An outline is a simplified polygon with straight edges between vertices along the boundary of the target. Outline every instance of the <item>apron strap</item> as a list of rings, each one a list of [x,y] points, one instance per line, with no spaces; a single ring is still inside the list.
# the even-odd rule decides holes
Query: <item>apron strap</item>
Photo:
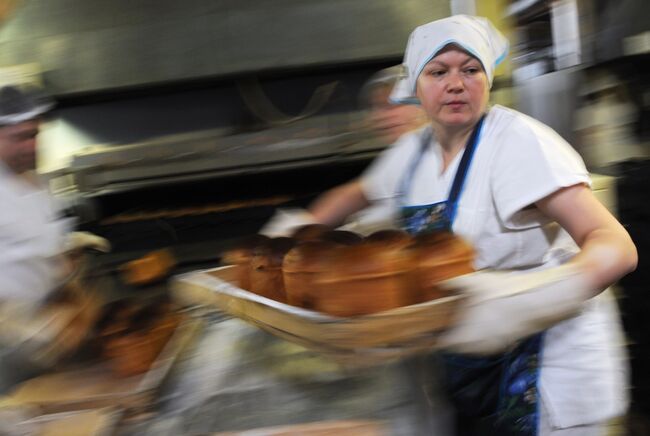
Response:
[[[479,141],[480,135],[485,117],[485,115],[483,115],[476,125],[469,138],[464,151],[453,181],[452,186],[448,195],[447,204],[450,209],[449,212],[449,219],[451,225],[456,217],[457,206],[473,156]]]
[[[447,212],[450,226],[455,218],[458,200],[461,194],[469,167],[480,138],[480,135],[485,117],[484,114],[474,128],[469,138],[464,150],[451,187],[448,196],[446,203],[448,208]],[[403,207],[406,205],[406,198],[410,189],[414,175],[431,140],[432,136],[432,130],[429,126],[420,138],[420,146],[410,163],[400,185],[400,190],[397,196]]]

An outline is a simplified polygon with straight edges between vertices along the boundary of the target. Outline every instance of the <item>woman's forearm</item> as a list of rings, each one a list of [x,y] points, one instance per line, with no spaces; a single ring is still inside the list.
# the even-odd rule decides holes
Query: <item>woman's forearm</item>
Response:
[[[588,235],[581,245],[581,252],[571,261],[582,270],[592,289],[597,293],[609,286],[636,268],[638,260],[637,249],[627,233],[621,226],[620,230],[608,228],[595,230]]]
[[[309,211],[313,216],[315,220],[321,223],[333,226],[338,226],[350,215],[368,206],[369,202],[362,189],[360,181],[356,180],[329,190],[315,200],[313,204],[309,206]]]

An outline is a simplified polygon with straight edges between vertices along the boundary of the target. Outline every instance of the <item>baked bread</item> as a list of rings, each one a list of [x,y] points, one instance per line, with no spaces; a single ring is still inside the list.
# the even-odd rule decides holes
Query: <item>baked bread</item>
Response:
[[[439,282],[450,278],[469,273],[474,271],[473,265],[474,251],[472,247],[460,237],[448,232],[433,232],[419,235],[415,237],[415,243],[409,248],[412,268],[412,281],[415,285],[419,301],[426,301],[449,296],[449,292],[437,286]]]
[[[123,278],[126,283],[134,285],[147,285],[163,279],[168,276],[171,271],[175,266],[176,262],[174,257],[170,250],[166,249],[162,249],[148,253],[142,257],[131,261],[121,266],[121,273]]]
[[[240,266],[240,285],[248,283],[252,292],[275,300],[341,317],[365,315],[447,296],[448,292],[437,286],[440,281],[473,271],[474,250],[462,238],[447,232],[428,233],[413,237],[401,230],[382,230],[363,238],[353,232],[332,230],[320,225],[308,225],[300,228],[296,234],[307,241],[283,237],[270,239],[258,236],[250,239],[224,255],[223,261]]]
[[[368,235],[365,239],[366,242],[388,245],[389,246],[395,246],[404,247],[413,243],[413,238],[406,232],[401,230],[395,229],[388,229],[384,230],[380,230]]]
[[[303,242],[315,240],[319,240],[322,234],[332,230],[329,226],[322,224],[307,224],[296,228],[291,235],[292,238],[298,242]]]
[[[115,304],[100,325],[100,336],[103,356],[108,358],[110,366],[117,375],[124,377],[135,375],[149,370],[180,322],[181,318],[178,314],[174,313],[169,303],[165,302],[159,302],[145,305],[135,304]]]
[[[116,335],[107,339],[104,348],[104,355],[110,359],[110,364],[114,372],[120,376],[127,377],[148,371],[168,341],[178,324],[180,319],[177,315],[169,313],[160,319],[156,320],[149,329],[135,330]]]
[[[285,254],[294,246],[296,242],[293,238],[283,237],[277,237],[269,240],[266,245],[255,247],[251,261],[250,276],[250,290],[256,294],[282,302],[286,302],[286,297],[283,278],[282,265]]]
[[[310,309],[315,309],[315,300],[319,293],[317,278],[331,267],[330,263],[337,246],[335,243],[326,241],[308,241],[299,244],[292,248],[286,255],[283,262],[283,276],[287,302],[292,305]]]
[[[331,242],[336,244],[345,245],[354,245],[359,244],[364,240],[361,236],[356,233],[350,231],[340,230],[331,230],[320,235],[319,240]]]
[[[341,317],[364,315],[387,310],[411,304],[413,300],[407,283],[409,267],[409,257],[407,252],[401,248],[392,246],[382,246],[382,244],[365,242],[359,245],[339,247],[333,254],[329,269],[317,277],[318,287],[321,291],[315,299],[315,307],[318,311]]]
[[[251,262],[254,250],[269,243],[270,238],[264,235],[253,235],[239,240],[233,247],[222,254],[221,262],[226,265],[233,265],[235,269],[235,276],[237,281],[236,285],[242,289],[250,290],[250,282],[250,276]]]

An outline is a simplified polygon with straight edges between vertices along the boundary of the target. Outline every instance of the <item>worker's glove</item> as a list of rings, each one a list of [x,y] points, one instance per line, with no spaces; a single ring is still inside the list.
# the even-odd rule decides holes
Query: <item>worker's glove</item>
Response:
[[[291,235],[295,229],[301,226],[311,224],[316,224],[317,222],[313,216],[307,211],[303,209],[277,209],[273,216],[262,228],[258,233],[271,237],[278,237]]]
[[[88,232],[72,232],[68,234],[64,243],[64,251],[68,253],[78,251],[85,249],[91,249],[105,253],[111,250],[110,242],[104,238]]]
[[[487,355],[505,351],[511,347],[519,340],[544,330],[563,320],[578,315],[584,302],[593,295],[584,277],[574,266],[565,265],[547,270],[527,273],[489,272],[479,272],[455,278],[445,282],[444,286],[455,290],[468,296],[465,306],[460,309],[459,318],[454,326],[442,335],[438,344],[440,348],[454,353]]]

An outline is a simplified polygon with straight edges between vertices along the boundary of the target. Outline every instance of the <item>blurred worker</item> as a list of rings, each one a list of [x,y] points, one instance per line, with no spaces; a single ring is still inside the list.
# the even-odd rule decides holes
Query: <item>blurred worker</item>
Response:
[[[425,112],[417,105],[390,103],[389,98],[391,93],[400,76],[401,66],[394,66],[379,71],[368,80],[362,89],[361,94],[362,103],[369,108],[369,113],[367,118],[368,126],[380,140],[390,145],[396,142],[403,134],[421,127],[427,122]],[[389,201],[375,202],[375,204],[348,217],[344,229],[362,234],[368,234],[377,230],[395,226],[395,220],[394,209]],[[332,195],[341,196],[354,193],[355,181],[340,186],[332,191]]]
[[[24,362],[34,356],[17,355],[25,351],[24,345],[38,333],[45,333],[32,327],[40,321],[39,309],[49,294],[59,288],[72,270],[64,252],[82,246],[89,245],[105,250],[109,249],[107,241],[92,235],[81,233],[70,233],[70,222],[59,215],[53,199],[35,173],[36,164],[37,138],[41,122],[40,117],[52,107],[52,103],[32,90],[23,90],[13,86],[6,86],[0,89],[0,209],[0,295],[0,392],[22,377],[18,373],[29,374],[29,365]],[[52,339],[49,331],[45,336]]]
[[[423,126],[426,122],[425,112],[417,105],[391,103],[389,98],[393,88],[400,76],[401,66],[394,66],[379,71],[368,80],[361,90],[361,101],[363,106],[367,107],[369,111],[368,120],[369,127],[377,136],[388,144],[393,144],[402,134]]]
[[[8,86],[0,89],[0,202],[3,212],[0,218],[0,249],[3,254],[0,258],[0,301],[21,301],[29,303],[39,302],[64,276],[65,264],[61,254],[68,229],[68,222],[59,217],[52,198],[35,175],[36,161],[36,140],[40,126],[40,116],[52,107],[52,103],[39,99],[35,93],[26,92],[14,87]]]
[[[425,113],[420,106],[409,104],[397,104],[389,101],[389,97],[401,74],[401,66],[393,66],[379,71],[369,78],[361,89],[360,96],[361,105],[369,111],[366,119],[367,127],[380,141],[390,145],[396,142],[400,136],[410,131],[423,127],[427,121]],[[362,234],[369,234],[376,230],[396,226],[394,208],[389,201],[379,201],[366,208],[346,216],[344,229]],[[305,218],[304,223],[310,222],[311,217],[294,211],[279,210],[273,220],[266,225],[262,232],[270,235],[274,234],[276,226],[282,234],[287,225],[300,225]],[[347,197],[356,195],[358,180],[354,180],[328,191],[325,197],[321,197],[318,201],[325,201],[329,198],[336,198],[340,204],[348,203]]]
[[[496,66],[507,54],[508,42],[486,18],[456,15],[415,28],[405,49],[404,75],[391,95],[392,100],[419,103],[426,111],[430,125],[401,137],[341,196],[328,194],[301,216],[301,220],[336,225],[349,215],[378,200],[392,199],[404,229],[413,234],[448,230],[468,240],[476,249],[475,267],[479,272],[450,280],[449,285],[468,297],[456,324],[440,337],[438,346],[444,357],[443,383],[457,415],[458,432],[462,435],[593,436],[605,434],[607,420],[626,413],[626,375],[620,323],[614,302],[604,289],[637,266],[637,250],[625,229],[592,194],[588,172],[577,153],[557,133],[540,122],[511,109],[488,103]]]

